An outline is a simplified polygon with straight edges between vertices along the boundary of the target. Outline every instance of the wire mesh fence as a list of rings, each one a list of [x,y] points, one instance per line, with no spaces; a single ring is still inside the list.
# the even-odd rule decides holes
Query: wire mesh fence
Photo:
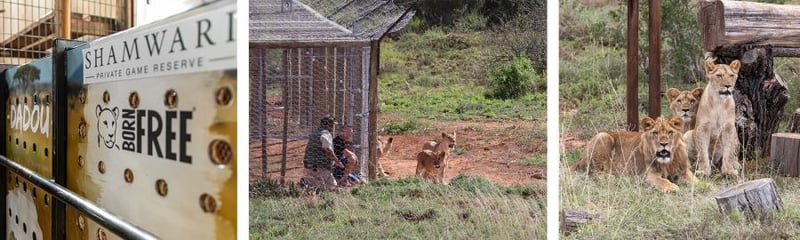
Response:
[[[0,0],[0,64],[9,64],[18,65],[27,63],[35,59],[41,58],[50,54],[52,50],[52,40],[56,38],[71,39],[87,41],[127,29],[132,25],[130,8],[131,10],[132,0]]]
[[[346,176],[348,171],[356,175],[366,176],[369,147],[368,141],[369,121],[368,116],[370,47],[317,47],[315,48],[250,48],[250,54],[250,166],[250,181],[265,179],[296,181],[306,173],[306,168],[329,168],[332,161],[321,150],[324,144],[319,140],[323,126],[322,119],[329,115],[335,118],[336,124],[333,131],[329,131],[336,157],[350,164],[340,171],[334,169],[335,177]],[[327,163],[323,166],[315,164],[316,161]]]

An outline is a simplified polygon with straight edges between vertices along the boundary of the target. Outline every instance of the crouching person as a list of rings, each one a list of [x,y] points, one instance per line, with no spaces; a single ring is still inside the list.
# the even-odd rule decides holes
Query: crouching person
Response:
[[[353,130],[352,126],[346,125],[339,126],[339,133],[333,141],[333,147],[335,155],[344,166],[345,167],[334,167],[333,171],[333,175],[339,185],[345,187],[354,185],[354,184],[363,182],[362,177],[358,174],[353,173],[353,170],[357,167],[359,162],[358,158],[352,149],[352,140]]]
[[[330,116],[324,116],[320,122],[320,127],[310,133],[304,156],[303,163],[306,176],[301,179],[301,185],[322,190],[331,190],[337,187],[337,183],[332,173],[332,167],[339,167],[344,168],[344,166],[336,157],[333,150],[333,139],[332,134],[336,120]]]

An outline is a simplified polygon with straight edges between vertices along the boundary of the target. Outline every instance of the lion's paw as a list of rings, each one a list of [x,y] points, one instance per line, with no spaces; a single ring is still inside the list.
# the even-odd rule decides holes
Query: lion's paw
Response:
[[[661,188],[662,188],[661,190],[665,193],[675,192],[675,191],[679,190],[679,187],[673,183],[667,183],[669,184],[662,185]]]

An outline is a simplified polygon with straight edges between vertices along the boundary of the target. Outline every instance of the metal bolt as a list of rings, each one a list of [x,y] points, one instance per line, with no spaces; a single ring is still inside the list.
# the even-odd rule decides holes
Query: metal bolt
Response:
[[[156,189],[159,195],[164,196],[166,196],[168,192],[168,186],[165,180],[161,179],[158,179],[156,183]]]
[[[86,102],[86,91],[85,89],[81,89],[79,92],[78,97],[79,102],[83,104],[87,103]]]
[[[87,134],[87,128],[86,124],[87,124],[84,119],[81,119],[81,123],[80,121],[78,128],[79,132],[79,136],[82,138],[85,138]]]
[[[80,169],[81,168],[84,166],[84,160],[82,156],[78,156],[77,163]]]
[[[82,216],[78,216],[77,223],[78,229],[82,231],[85,229],[85,218]]]
[[[229,164],[232,160],[232,149],[230,145],[226,141],[220,140],[213,140],[210,144],[209,149],[211,161],[216,164],[221,165],[225,165]]]
[[[164,103],[165,105],[166,106],[171,109],[175,108],[177,105],[178,99],[178,95],[176,91],[172,89],[170,89],[166,91]]]
[[[103,102],[106,103],[106,104],[110,102],[110,94],[107,90],[103,92]]]
[[[135,91],[133,92],[131,92],[129,98],[129,103],[132,109],[133,108],[137,108],[139,104],[139,97],[137,92]]]
[[[104,174],[106,170],[106,167],[104,161],[100,161],[98,164],[98,169],[101,174]]]
[[[106,240],[107,238],[107,236],[105,232],[102,228],[98,228],[97,235],[97,239],[100,240]]]
[[[203,211],[207,213],[212,213],[216,211],[217,209],[217,205],[216,200],[210,195],[205,193],[200,196],[200,204]]]
[[[45,206],[49,206],[49,203],[50,199],[49,201],[50,198],[48,194],[45,194],[44,198],[44,202]]]
[[[230,104],[233,98],[231,89],[228,87],[223,87],[219,89],[218,89],[216,93],[216,101],[219,106],[226,106]]]
[[[124,171],[124,178],[126,182],[131,183],[133,182],[134,176],[132,170],[126,168]]]

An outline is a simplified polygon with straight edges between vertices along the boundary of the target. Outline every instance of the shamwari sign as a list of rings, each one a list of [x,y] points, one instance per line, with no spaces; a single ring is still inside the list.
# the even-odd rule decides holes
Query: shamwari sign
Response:
[[[227,69],[236,67],[236,8],[235,4],[211,10],[208,13],[182,19],[169,25],[157,26],[146,25],[147,29],[137,28],[92,42],[90,46],[82,51],[84,78],[84,84],[154,77],[184,73]]]

